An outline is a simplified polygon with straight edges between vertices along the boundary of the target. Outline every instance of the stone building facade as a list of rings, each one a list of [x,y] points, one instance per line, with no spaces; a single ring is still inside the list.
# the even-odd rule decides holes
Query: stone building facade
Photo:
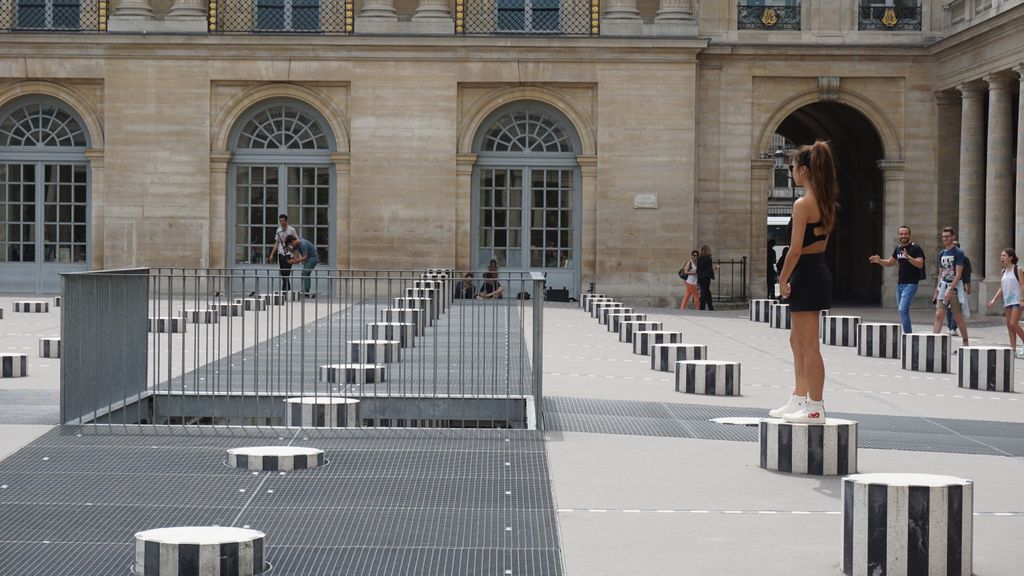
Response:
[[[1024,0],[969,0],[863,4],[848,0],[751,2],[749,7],[718,0],[296,0],[0,0],[0,286],[3,291],[52,291],[60,271],[138,266],[258,267],[264,264],[279,211],[288,213],[303,235],[314,239],[328,265],[357,269],[483,268],[493,256],[507,269],[543,271],[554,286],[584,291],[590,284],[635,301],[666,304],[683,292],[675,273],[691,250],[707,243],[720,260],[748,258],[746,277],[722,278],[753,297],[765,292],[765,220],[772,181],[772,138],[777,133],[798,144],[825,137],[837,144],[844,206],[829,255],[841,300],[891,303],[896,277],[867,263],[868,254],[891,251],[897,225],[906,223],[929,252],[938,247],[937,229],[957,225],[980,278],[997,262],[999,249],[1024,239],[1024,101],[1019,97],[1024,56]]]

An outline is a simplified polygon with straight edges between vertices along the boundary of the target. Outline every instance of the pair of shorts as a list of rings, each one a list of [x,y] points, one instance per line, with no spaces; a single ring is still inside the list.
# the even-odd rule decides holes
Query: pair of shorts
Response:
[[[1020,304],[1012,304],[1004,306],[1004,310],[1009,310],[1018,309],[1020,308]]]
[[[962,306],[960,300],[959,300],[957,291],[955,289],[948,305],[945,301],[945,296],[949,289],[949,284],[942,283],[940,286],[938,297],[936,304],[936,309],[940,308],[944,309],[948,307],[954,313],[958,313],[962,312]]]
[[[791,289],[788,301],[790,312],[818,311],[832,308],[833,278],[825,262],[824,253],[801,255],[789,280]]]

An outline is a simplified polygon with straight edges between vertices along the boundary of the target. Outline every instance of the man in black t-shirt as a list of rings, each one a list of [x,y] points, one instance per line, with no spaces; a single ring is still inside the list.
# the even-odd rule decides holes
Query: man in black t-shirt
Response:
[[[910,228],[906,225],[898,227],[898,243],[891,257],[883,260],[879,255],[873,255],[869,257],[869,262],[888,267],[898,264],[897,305],[903,332],[908,334],[912,332],[912,327],[909,312],[910,306],[918,288],[918,282],[922,279],[925,262],[925,255],[923,249],[910,241]]]

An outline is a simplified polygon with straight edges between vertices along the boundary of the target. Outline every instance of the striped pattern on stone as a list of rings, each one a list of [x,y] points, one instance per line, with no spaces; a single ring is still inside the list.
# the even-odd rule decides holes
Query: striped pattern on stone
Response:
[[[768,323],[771,304],[779,303],[777,299],[752,299],[749,303],[749,319],[753,322],[757,322]]]
[[[950,373],[951,339],[947,334],[913,333],[901,335],[901,367],[906,370],[935,373]]]
[[[228,303],[216,304],[216,308],[219,312],[221,316],[229,316],[233,317],[238,316],[242,316],[244,312],[242,304],[238,303],[226,304]]]
[[[39,356],[42,358],[61,358],[61,339],[58,337],[39,338]]]
[[[973,572],[973,481],[950,476],[903,473],[853,474],[842,479],[843,534],[841,560],[842,574],[846,576],[904,575],[949,576],[970,576]]]
[[[56,307],[61,307],[62,296],[55,296],[53,300],[53,306]]]
[[[218,310],[212,309],[210,310],[182,310],[181,315],[187,322],[197,324],[215,324],[219,323],[220,313]]]
[[[288,291],[276,291],[272,293],[275,295],[279,295],[282,301],[286,302],[290,302],[299,301],[301,297],[301,292],[292,290]]]
[[[771,328],[784,329],[788,330],[791,329],[791,316],[789,304],[771,303],[769,309],[769,324]]]
[[[350,360],[357,363],[376,364],[394,363],[400,361],[400,355],[401,345],[399,340],[355,340],[349,341],[350,353]]]
[[[620,332],[620,326],[621,322],[632,321],[640,321],[647,320],[647,315],[644,313],[638,313],[633,312],[629,313],[610,313],[608,316],[608,321],[606,325],[608,331],[616,333]]]
[[[0,353],[0,378],[13,378],[24,377],[28,375],[27,365],[28,367],[27,355],[22,353]]]
[[[380,364],[350,363],[322,365],[319,368],[319,381],[329,383],[362,384],[383,382],[385,378],[385,366]]]
[[[151,317],[149,320],[149,332],[154,333],[185,333],[187,325],[184,318],[176,317]]]
[[[674,343],[659,343],[652,345],[650,350],[651,362],[651,369],[666,372],[670,372],[674,371],[676,363],[680,361],[691,360],[702,360],[707,359],[707,346],[700,344]]]
[[[440,305],[442,312],[446,309],[445,303],[443,299],[438,297],[439,291],[434,288],[407,288],[405,291],[405,297],[422,298],[427,298],[433,300]]]
[[[0,320],[4,319],[3,318],[3,310],[4,309],[0,308]]]
[[[614,302],[614,299],[609,297],[595,297],[587,300],[584,306],[584,310],[589,314],[593,314],[594,306],[598,303]]]
[[[233,303],[242,305],[245,311],[263,311],[267,309],[267,302],[263,298],[252,298],[236,299]]]
[[[634,332],[641,331],[655,331],[664,329],[661,321],[637,320],[639,321],[621,321],[619,324],[619,342],[632,343]]]
[[[591,317],[600,320],[602,314],[602,310],[606,309],[623,308],[623,303],[613,300],[609,300],[607,301],[601,301],[594,304],[590,313]]]
[[[162,528],[135,533],[135,558],[134,573],[139,576],[251,576],[263,573],[265,569],[264,556],[265,534],[255,530],[231,527],[209,526]]]
[[[413,324],[416,328],[416,335],[419,336],[425,334],[426,324],[425,322],[426,316],[421,310],[409,308],[392,308],[388,309],[379,310],[379,321],[387,323],[408,323]]]
[[[633,334],[633,353],[640,355],[650,355],[653,344],[672,343],[678,343],[682,342],[683,334],[679,332],[659,330],[657,331],[640,331]]]
[[[624,314],[633,313],[633,308],[620,306],[618,307],[608,307],[602,308],[598,320],[600,324],[607,325],[609,317],[613,314]]]
[[[286,399],[286,425],[290,427],[317,428],[335,428],[356,427],[360,426],[359,413],[359,400],[355,398],[322,396],[303,396]]]
[[[397,297],[392,299],[392,304],[393,308],[402,309],[416,309],[421,310],[426,316],[427,326],[432,325],[434,319],[440,318],[440,307],[434,305],[433,299],[413,297]]]
[[[311,469],[324,465],[324,450],[313,448],[290,446],[250,446],[252,447],[233,448],[227,450],[227,465],[234,468],[253,471],[287,471]]]
[[[855,421],[827,418],[824,424],[812,424],[790,423],[780,419],[767,418],[760,422],[760,468],[788,473],[824,476],[853,474],[857,472],[857,425]]]
[[[416,325],[411,323],[398,323],[379,322],[375,323],[367,323],[367,340],[398,340],[403,348],[414,346],[416,334]]]
[[[857,332],[857,327],[860,322],[860,317],[852,316],[848,316],[830,315],[823,318],[825,323],[821,338],[823,344],[834,346],[844,346],[851,347],[856,346]]]
[[[740,396],[740,363],[736,362],[704,360],[685,360],[676,362],[675,367],[675,391],[683,393],[722,396]]]
[[[603,298],[608,297],[604,294],[592,293],[584,293],[586,294],[581,294],[579,304],[580,308],[587,309],[586,306],[588,300],[595,298]]]
[[[47,313],[49,310],[49,302],[33,301],[14,301],[14,313]]]
[[[958,359],[958,375],[959,387],[964,388],[1001,392],[1014,392],[1014,356],[1012,348],[999,346],[968,346],[959,348]]]
[[[277,306],[285,304],[285,298],[282,293],[278,292],[273,292],[275,293],[262,294],[258,296],[265,301],[269,306]]]
[[[857,342],[858,355],[866,357],[885,358],[895,359],[899,358],[900,346],[901,325],[894,323],[862,323],[857,326],[858,335]]]
[[[825,318],[831,315],[831,310],[826,309],[819,312],[819,338],[821,338],[824,332],[826,322]]]

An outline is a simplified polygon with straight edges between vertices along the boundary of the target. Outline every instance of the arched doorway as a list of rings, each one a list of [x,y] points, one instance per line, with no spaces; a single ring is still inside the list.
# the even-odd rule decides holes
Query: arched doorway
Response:
[[[29,96],[17,100],[0,110],[0,292],[60,292],[59,273],[88,270],[90,261],[90,171],[85,152],[91,146],[90,137],[80,116],[65,103],[51,97]]]
[[[530,101],[511,103],[498,109],[485,120],[473,143],[473,150],[478,155],[473,171],[471,265],[476,270],[484,269],[492,258],[506,271],[535,271],[545,274],[549,287],[569,289],[570,294],[578,294],[580,278],[581,212],[581,177],[577,157],[581,149],[580,139],[574,126],[564,115],[547,105]]]
[[[883,269],[867,263],[867,256],[878,253],[887,254],[892,251],[892,246],[882,246],[883,231],[884,189],[882,173],[877,164],[885,155],[881,138],[870,120],[855,108],[838,102],[815,102],[792,112],[780,125],[775,132],[797,146],[812,143],[817,139],[829,141],[832,145],[837,164],[840,190],[837,227],[829,243],[826,257],[834,278],[834,298],[839,303],[880,303]],[[892,235],[895,242],[895,230]]]

